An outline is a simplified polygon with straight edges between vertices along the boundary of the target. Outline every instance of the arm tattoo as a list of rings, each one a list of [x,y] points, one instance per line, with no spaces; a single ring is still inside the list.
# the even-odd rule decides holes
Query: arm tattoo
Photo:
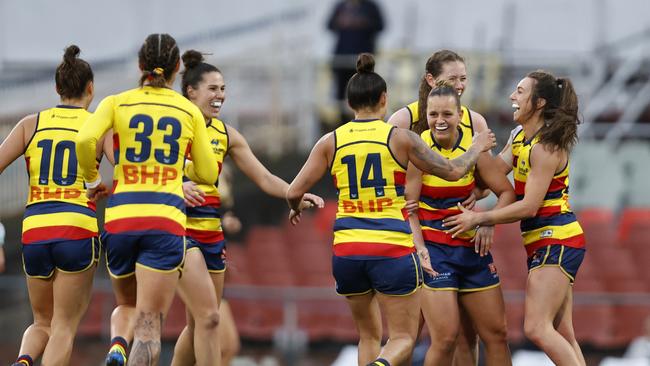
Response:
[[[476,163],[480,152],[477,148],[473,146],[466,152],[462,155],[452,160],[450,160],[436,153],[424,143],[422,139],[414,133],[409,131],[408,135],[411,141],[411,152],[410,156],[414,158],[413,162],[415,166],[427,173],[435,175],[448,180],[457,180],[463,177]]]
[[[453,172],[453,167],[449,160],[434,152],[424,142],[418,135],[410,131],[407,134],[411,141],[411,151],[409,155],[412,159],[411,162],[419,169],[429,174],[437,175],[443,178],[449,177]]]
[[[160,340],[162,323],[163,317],[161,313],[146,312],[140,312],[137,317],[134,332],[134,345],[130,353],[128,361],[128,366],[149,366],[158,365],[161,348],[161,344]]]
[[[457,170],[462,172],[458,179],[462,178],[471,168],[475,166],[481,151],[477,147],[472,144],[472,147],[465,152],[465,153],[458,157],[450,161],[450,162]]]

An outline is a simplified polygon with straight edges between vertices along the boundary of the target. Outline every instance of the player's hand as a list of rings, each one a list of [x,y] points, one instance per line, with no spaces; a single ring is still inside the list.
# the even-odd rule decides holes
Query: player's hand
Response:
[[[417,215],[419,207],[419,201],[417,200],[406,200],[404,207],[404,208],[409,216],[416,215]]]
[[[238,217],[234,215],[231,211],[227,211],[221,218],[221,223],[224,231],[230,234],[235,234],[239,232],[242,228],[242,224]]]
[[[477,196],[475,193],[475,189],[473,189],[467,199],[465,199],[462,203],[461,201],[461,205],[469,210],[471,210],[474,208],[477,201]]]
[[[298,211],[291,209],[289,215],[289,220],[291,224],[295,226],[296,225],[300,222],[302,213],[302,211]]]
[[[110,191],[108,189],[102,182],[98,186],[92,189],[87,189],[86,194],[87,197],[90,201],[95,202],[110,195]]]
[[[477,134],[473,137],[473,144],[478,146],[479,149],[484,152],[488,151],[496,146],[496,138],[493,132],[489,129],[484,131]]]
[[[319,208],[323,208],[324,206],[324,199],[317,195],[309,193],[305,193],[303,196],[301,203],[301,211],[305,209],[316,207]]]
[[[491,247],[493,243],[494,230],[494,226],[490,225],[491,226],[481,226],[477,229],[476,234],[471,240],[474,244],[475,248],[475,252],[479,254],[482,257],[488,254]]]
[[[444,219],[442,226],[446,228],[447,232],[454,238],[458,235],[471,229],[475,229],[478,224],[478,215],[477,213],[467,209],[459,203],[457,206],[461,210],[460,214],[448,217]]]
[[[422,270],[433,277],[436,277],[438,274],[432,267],[429,255],[428,250],[424,249],[425,250],[418,250],[418,255],[420,262]]]
[[[204,195],[205,197],[205,193],[200,189],[197,184],[191,181],[188,181],[183,183],[182,187],[183,191],[185,204],[189,207],[193,207],[200,206],[205,202]]]

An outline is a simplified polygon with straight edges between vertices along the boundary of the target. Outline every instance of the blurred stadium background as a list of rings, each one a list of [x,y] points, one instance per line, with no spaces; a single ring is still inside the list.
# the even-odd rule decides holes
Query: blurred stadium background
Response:
[[[542,2],[506,0],[480,1],[375,0],[382,7],[386,28],[379,37],[377,71],[388,81],[390,113],[414,100],[427,56],[439,48],[451,48],[466,57],[470,82],[462,101],[484,115],[502,146],[512,126],[509,93],[526,73],[540,67],[572,79],[580,97],[583,121],[579,143],[572,155],[571,199],[588,238],[588,251],[575,285],[574,325],[590,365],[607,364],[606,356],[620,356],[631,339],[642,334],[643,320],[650,315],[650,4],[647,0],[549,0]],[[95,71],[96,96],[91,111],[104,96],[135,86],[139,76],[136,53],[145,35],[158,31],[173,34],[182,50],[192,48],[211,53],[207,60],[221,68],[227,81],[227,98],[221,118],[241,131],[269,169],[290,182],[318,136],[338,123],[329,66],[334,37],[324,26],[335,1],[297,0],[183,1],[159,0],[68,1],[64,2],[0,0],[0,136],[2,140],[21,117],[58,103],[52,75],[66,45],[77,44]],[[296,229],[287,224],[285,202],[265,196],[242,175],[234,173],[235,213],[244,221],[244,231],[229,239],[226,297],[231,303],[244,346],[235,365],[331,365],[345,344],[354,344],[356,335],[346,303],[334,293],[330,261],[331,225],[336,205],[330,200],[325,209],[308,216]],[[0,277],[0,363],[8,364],[15,358],[22,332],[31,320],[20,255],[20,223],[27,190],[24,161],[20,158],[0,176],[0,218],[7,228],[7,272]],[[523,336],[523,292],[526,276],[525,258],[517,224],[497,226],[493,255],[500,273],[506,301],[509,333],[512,350],[535,349]],[[113,299],[104,265],[99,266],[92,303],[79,331],[75,352],[79,364],[96,366],[106,350]],[[165,325],[164,338],[173,342],[185,323],[183,305],[176,300]],[[334,200],[330,182],[325,178],[314,191]],[[167,358],[172,349],[171,342],[163,348]],[[110,169],[103,166],[105,179],[110,181]]]

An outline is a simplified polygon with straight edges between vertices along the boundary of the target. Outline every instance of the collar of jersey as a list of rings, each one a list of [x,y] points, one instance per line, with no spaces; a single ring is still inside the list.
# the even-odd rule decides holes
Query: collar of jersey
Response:
[[[453,151],[459,146],[461,142],[463,137],[463,133],[462,129],[459,124],[457,127],[459,134],[458,138],[456,142],[452,148],[448,151]],[[430,130],[431,136],[433,143],[434,146],[440,150],[446,150],[445,148],[438,144],[436,140],[434,135],[433,130]]]
[[[56,108],[73,109],[82,109],[83,107],[78,106],[66,105],[57,105]]]
[[[361,123],[368,122],[380,121],[380,119],[375,118],[373,119],[353,119],[351,122]]]

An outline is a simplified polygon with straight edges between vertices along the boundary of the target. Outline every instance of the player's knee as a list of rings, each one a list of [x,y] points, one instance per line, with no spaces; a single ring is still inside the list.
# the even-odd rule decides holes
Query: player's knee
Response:
[[[39,321],[37,320],[27,328],[26,332],[42,332],[48,335],[48,337],[51,333],[51,324],[49,319],[47,320],[43,320]]]
[[[502,324],[494,325],[488,331],[481,335],[481,340],[486,343],[502,343],[507,342],[507,328],[505,323]]]
[[[362,327],[359,331],[360,340],[366,342],[374,342],[381,343],[382,337],[381,330],[373,327],[374,328],[370,328],[364,329]]]
[[[534,343],[538,344],[544,337],[546,330],[546,325],[541,321],[537,319],[524,319],[524,333],[526,337]]]
[[[216,331],[218,325],[220,320],[218,309],[215,309],[207,312],[199,317],[195,318],[195,327],[199,327],[199,326],[208,331]]]
[[[458,339],[458,333],[449,332],[447,333],[437,334],[434,340],[432,340],[431,347],[436,348],[444,352],[453,352],[456,346]]]

